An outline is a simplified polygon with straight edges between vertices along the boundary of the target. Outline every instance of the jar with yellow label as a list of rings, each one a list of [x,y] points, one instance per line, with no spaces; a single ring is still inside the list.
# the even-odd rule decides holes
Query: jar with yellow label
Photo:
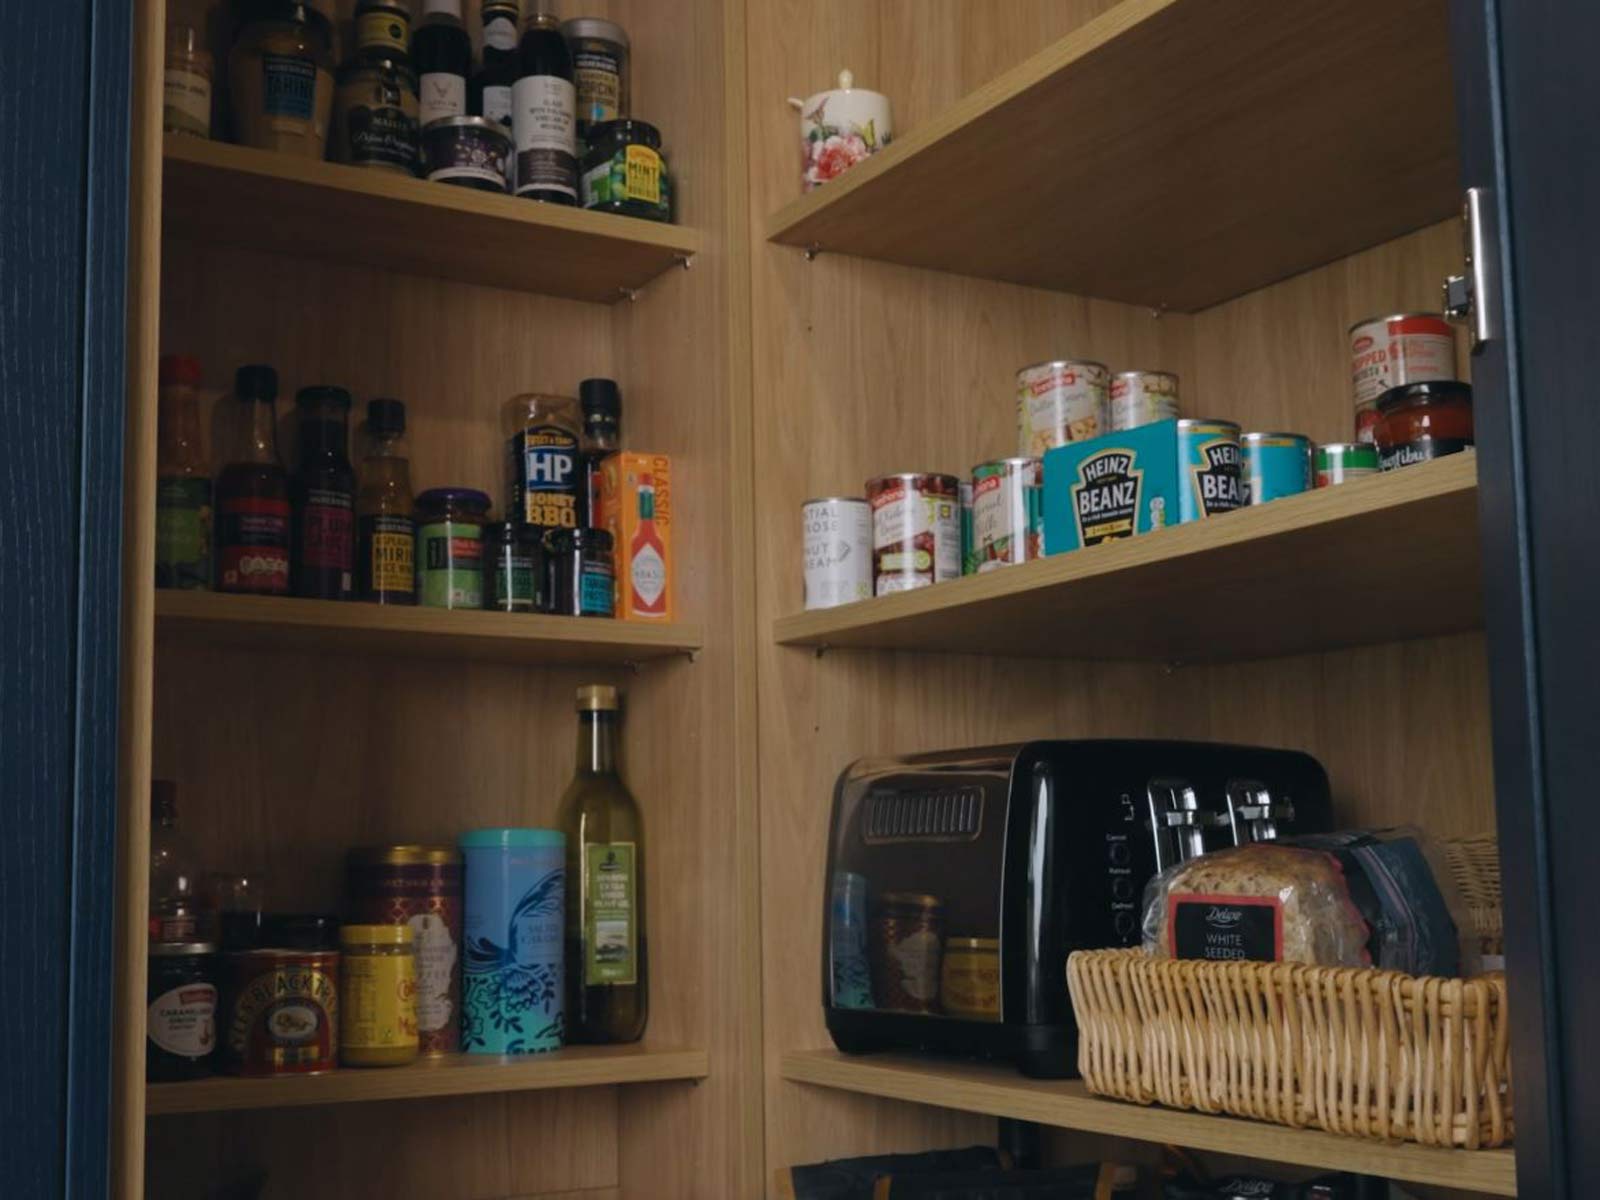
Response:
[[[345,1066],[373,1067],[406,1065],[418,1058],[419,1048],[416,1002],[417,985],[413,929],[408,925],[344,925],[340,931],[342,950],[340,1057]]]
[[[945,943],[942,966],[941,995],[942,1007],[947,1015],[961,1018],[998,1021],[1001,1017],[999,940],[994,938],[948,937]]]
[[[580,182],[582,207],[664,222],[671,222],[671,200],[669,176],[660,149],[660,133],[653,125],[633,119],[619,119],[594,126],[590,134],[590,147],[583,160]]]

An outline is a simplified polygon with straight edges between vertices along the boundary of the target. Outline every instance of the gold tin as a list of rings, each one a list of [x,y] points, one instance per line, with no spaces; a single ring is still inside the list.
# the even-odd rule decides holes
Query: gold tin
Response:
[[[949,937],[944,944],[941,980],[941,1002],[945,1014],[961,1018],[998,1021],[1001,1017],[999,940],[993,938]]]

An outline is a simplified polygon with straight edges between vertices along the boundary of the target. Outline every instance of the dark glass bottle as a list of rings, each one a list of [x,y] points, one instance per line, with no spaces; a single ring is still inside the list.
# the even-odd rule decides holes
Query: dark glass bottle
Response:
[[[648,1013],[648,965],[645,911],[645,837],[639,805],[619,777],[617,750],[620,700],[615,687],[591,685],[577,689],[578,726],[576,772],[561,801],[561,826],[566,836],[566,1020],[568,1040],[583,1043],[636,1042],[644,1034]]]
[[[247,365],[236,370],[234,392],[239,404],[237,441],[219,478],[216,490],[217,536],[216,541],[217,591],[284,595],[290,591],[290,502],[287,475],[277,456],[274,407],[278,384],[276,371],[268,365]]]
[[[299,461],[291,484],[294,518],[294,589],[297,596],[336,600],[354,599],[356,478],[347,455],[350,393],[339,387],[316,386],[301,389],[295,398],[299,421]]]
[[[583,509],[579,516],[580,524],[599,526],[599,500],[601,481],[601,464],[606,457],[621,449],[620,429],[621,394],[615,381],[604,378],[592,378],[580,381],[579,396],[583,417],[583,433],[580,445],[580,452],[585,478],[585,494],[579,499]]]
[[[517,24],[520,6],[518,0],[484,0],[481,12],[483,31],[482,65],[469,83],[469,107],[471,113],[500,123],[510,132],[512,125],[512,93],[519,71]]]
[[[513,89],[513,134],[516,168],[516,194],[527,198],[574,206],[578,197],[576,145],[576,96],[571,55],[556,16],[538,12],[527,21],[520,44],[518,76]]]
[[[461,18],[461,0],[424,0],[422,20],[412,36],[412,55],[419,80],[419,124],[424,130],[432,120],[467,114],[467,80],[471,73],[472,57],[471,42]]]
[[[414,504],[405,439],[405,408],[399,400],[379,398],[369,401],[367,421],[368,449],[363,464],[358,509],[358,590],[361,599],[382,604],[409,605],[416,604]]]

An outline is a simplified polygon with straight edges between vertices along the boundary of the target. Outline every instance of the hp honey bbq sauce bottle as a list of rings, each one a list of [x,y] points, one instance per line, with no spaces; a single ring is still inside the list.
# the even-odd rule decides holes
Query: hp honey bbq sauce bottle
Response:
[[[577,691],[578,731],[576,773],[562,800],[562,825],[566,838],[566,1015],[568,1039],[584,1043],[616,1043],[637,1041],[644,1032],[648,1011],[647,959],[644,914],[644,835],[639,806],[619,777],[617,756],[619,701],[615,687],[588,684]]]

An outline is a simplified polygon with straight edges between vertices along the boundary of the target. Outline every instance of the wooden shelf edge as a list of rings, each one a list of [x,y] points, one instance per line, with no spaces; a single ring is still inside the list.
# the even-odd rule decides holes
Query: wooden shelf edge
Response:
[[[793,613],[774,620],[773,639],[781,645],[820,647],[863,645],[861,640],[838,641],[841,637],[998,600],[1045,595],[1056,589],[1183,560],[1218,550],[1282,537],[1305,536],[1345,521],[1397,513],[1414,504],[1476,493],[1476,455],[1467,453],[1326,489],[1319,489],[1205,521],[1190,523],[1046,558],[1026,564],[832,608]]]
[[[832,1050],[790,1051],[780,1056],[780,1076],[791,1081],[890,1099],[1045,1124],[1062,1128],[1330,1170],[1353,1170],[1404,1181],[1467,1189],[1498,1196],[1516,1196],[1514,1151],[1507,1149],[1473,1151],[1370,1141],[1234,1118],[1137,1105],[1091,1096],[1080,1081],[1027,1080],[1010,1066],[889,1054],[854,1057]]]
[[[394,606],[275,597],[230,595],[201,591],[157,590],[155,608],[158,638],[179,635],[237,644],[277,647],[299,644],[354,654],[407,651],[417,658],[459,655],[464,658],[533,661],[546,651],[553,661],[632,661],[698,653],[705,645],[702,627],[687,623],[654,624],[618,620]]]
[[[322,1075],[257,1078],[215,1077],[189,1082],[148,1084],[146,1090],[147,1116],[368,1102],[583,1087],[679,1081],[694,1082],[709,1076],[709,1054],[706,1050],[636,1047],[571,1047],[551,1054],[509,1058],[460,1054],[398,1068],[344,1068]]]

